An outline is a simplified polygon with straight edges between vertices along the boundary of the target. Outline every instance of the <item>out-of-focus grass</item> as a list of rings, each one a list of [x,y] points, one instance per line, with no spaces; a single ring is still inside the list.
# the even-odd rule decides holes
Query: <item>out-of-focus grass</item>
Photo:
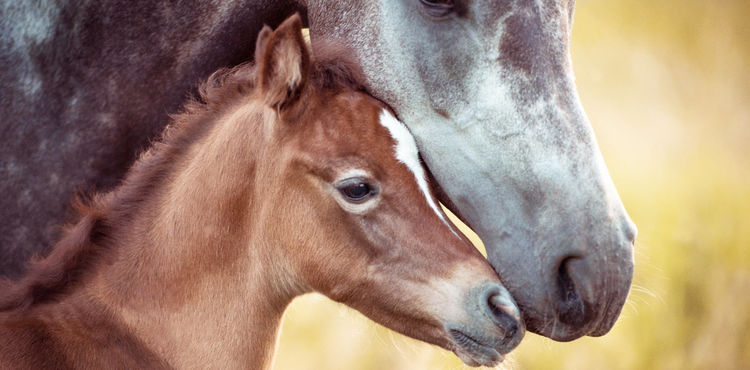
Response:
[[[713,2],[692,0],[608,1],[578,0],[572,50],[580,95],[624,204],[640,230],[636,246],[636,269],[632,293],[619,321],[611,332],[602,338],[583,338],[570,343],[558,343],[530,334],[502,367],[514,369],[738,369],[750,365],[750,147],[750,2],[726,0]],[[275,368],[279,369],[451,369],[464,367],[451,353],[406,338],[371,323],[357,313],[313,294],[294,301],[285,319]]]

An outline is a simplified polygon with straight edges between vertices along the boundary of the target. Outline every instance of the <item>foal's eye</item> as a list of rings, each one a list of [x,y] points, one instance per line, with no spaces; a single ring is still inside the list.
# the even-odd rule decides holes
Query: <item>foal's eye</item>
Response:
[[[420,0],[427,14],[433,17],[439,18],[444,17],[454,11],[455,5],[455,0]]]
[[[359,203],[364,201],[368,198],[375,193],[373,187],[368,184],[365,179],[352,179],[344,181],[337,188],[342,195],[347,199],[345,200],[355,203]]]

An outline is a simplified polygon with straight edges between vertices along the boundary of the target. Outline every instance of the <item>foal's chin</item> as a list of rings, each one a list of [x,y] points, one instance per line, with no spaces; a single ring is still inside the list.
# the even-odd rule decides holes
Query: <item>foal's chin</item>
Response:
[[[483,338],[477,334],[469,334],[457,328],[447,329],[451,342],[451,350],[466,364],[470,366],[479,366],[492,367],[501,363],[504,359],[504,355],[512,351],[520,341],[507,345],[499,344],[490,344],[494,341]]]
[[[504,360],[504,356],[512,351],[521,341],[525,332],[523,329],[518,333],[508,336],[503,335],[500,337],[489,335],[480,331],[472,331],[459,325],[446,325],[445,329],[447,340],[450,343],[447,349],[452,351],[466,364],[470,366],[479,366],[492,367],[498,365]]]

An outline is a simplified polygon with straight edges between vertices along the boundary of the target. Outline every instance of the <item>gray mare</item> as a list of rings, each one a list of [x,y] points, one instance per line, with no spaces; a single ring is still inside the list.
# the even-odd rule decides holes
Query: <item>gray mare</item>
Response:
[[[123,174],[136,155],[158,132],[200,81],[219,67],[237,64],[253,57],[254,40],[263,23],[273,26],[297,10],[306,18],[313,38],[324,35],[337,37],[354,49],[362,64],[372,93],[392,106],[417,138],[425,161],[444,192],[440,199],[456,211],[485,241],[491,262],[521,308],[526,325],[531,330],[557,340],[571,340],[583,335],[603,335],[613,326],[628,293],[633,269],[632,247],[636,229],[625,212],[608,173],[577,94],[568,49],[575,0],[336,0],[230,1],[87,0],[48,2],[25,0],[0,0],[0,108],[2,112],[0,181],[0,273],[18,277],[25,259],[49,245],[64,217],[72,191],[109,190]]]

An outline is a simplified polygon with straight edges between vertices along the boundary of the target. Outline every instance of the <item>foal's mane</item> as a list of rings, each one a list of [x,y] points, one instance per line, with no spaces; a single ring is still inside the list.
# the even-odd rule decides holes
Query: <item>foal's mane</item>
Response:
[[[68,292],[96,263],[102,255],[107,253],[116,242],[110,239],[112,229],[125,225],[153,191],[160,186],[173,170],[173,164],[186,153],[193,143],[199,142],[222,114],[232,107],[250,98],[256,87],[256,68],[250,62],[235,67],[222,69],[212,74],[199,88],[199,96],[188,101],[181,113],[172,116],[171,122],[164,130],[160,139],[144,152],[128,171],[120,185],[109,193],[97,194],[89,198],[77,196],[72,205],[78,216],[76,220],[63,228],[62,237],[53,247],[49,255],[43,258],[33,258],[29,263],[27,271],[17,282],[0,278],[0,311],[22,311],[35,305],[52,302]],[[347,48],[327,40],[314,41],[307,91],[364,90],[364,80],[360,67]]]

